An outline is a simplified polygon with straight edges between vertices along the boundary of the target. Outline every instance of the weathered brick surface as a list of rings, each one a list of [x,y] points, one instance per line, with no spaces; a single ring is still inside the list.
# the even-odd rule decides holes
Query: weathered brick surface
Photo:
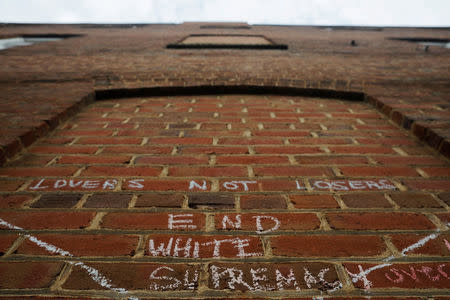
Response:
[[[83,196],[80,194],[47,194],[42,196],[39,200],[31,204],[30,206],[34,208],[71,208],[75,206],[81,198]]]
[[[449,264],[444,262],[445,263],[414,263],[394,264],[385,268],[375,270],[368,275],[367,278],[372,283],[371,288],[393,288],[395,287],[405,289],[425,289],[429,288],[444,289],[448,289],[448,282]],[[353,264],[344,265],[352,274],[353,272],[357,273],[357,266]],[[358,288],[363,288],[364,286],[361,279],[354,285]],[[373,265],[364,264],[363,268],[373,267]]]
[[[2,279],[0,285],[1,289],[27,289],[48,288],[55,280],[57,276],[61,271],[64,263],[58,262],[0,262],[0,274]]]
[[[0,76],[1,100],[0,161],[7,163],[0,173],[0,270],[12,276],[0,276],[1,294],[18,299],[30,297],[93,298],[213,298],[310,299],[325,296],[331,299],[361,299],[368,295],[377,299],[438,299],[448,294],[449,222],[449,161],[412,136],[411,132],[445,155],[448,136],[447,50],[431,46],[427,53],[416,44],[386,39],[397,35],[448,38],[448,31],[435,29],[329,30],[323,40],[324,28],[251,26],[250,32],[288,43],[288,51],[198,50],[167,50],[163,46],[188,34],[205,32],[194,24],[105,29],[74,26],[3,26],[5,33],[60,32],[85,33],[83,37],[2,51]],[[205,85],[208,95],[176,95],[187,90],[170,89],[170,96],[150,95],[157,90],[129,90],[136,88]],[[273,86],[299,88],[294,92],[324,97],[327,91],[364,93],[335,95],[345,99],[324,99],[282,94]],[[272,86],[271,93],[239,88],[229,95],[210,86],[243,86]],[[97,91],[97,100],[113,89],[122,89],[120,99],[96,101],[88,94]],[[367,101],[349,101],[348,97],[364,97]],[[358,47],[349,46],[350,39],[357,39]],[[219,34],[236,30],[213,29]],[[132,98],[132,92],[148,93]]]
[[[110,213],[104,217],[101,226],[105,228],[116,229],[136,229],[159,230],[173,229],[188,230],[201,230],[204,228],[205,218],[204,214],[192,213],[154,213],[122,213],[118,212],[116,213]],[[170,219],[174,220],[172,227],[170,227]]]
[[[4,235],[0,236],[0,254],[3,255],[9,248],[12,244],[17,238],[17,237],[18,236],[10,234],[12,235]]]
[[[406,229],[414,230],[415,229],[431,229],[436,228],[431,221],[430,221],[423,215],[415,213],[385,213],[380,212],[376,213],[333,213],[327,214],[327,219],[331,227],[337,229],[372,230],[383,230]]]
[[[78,229],[87,227],[94,216],[94,213],[90,212],[38,212],[20,211],[14,212],[6,211],[4,212],[0,212],[0,218],[14,225],[27,229]],[[1,228],[7,228],[7,227],[0,223]]]
[[[294,257],[298,256],[317,257],[340,257],[363,256],[373,256],[382,254],[385,250],[385,245],[379,237],[375,236],[355,236],[335,235],[331,236],[327,235],[312,235],[308,236],[283,236],[272,238],[271,242],[273,254],[277,256],[287,256]]]
[[[35,235],[36,238],[50,244],[55,245],[69,252],[73,255],[78,256],[133,256],[138,243],[138,237],[129,235],[72,235],[50,234]],[[50,255],[47,250],[37,245],[29,240],[25,240],[16,251],[15,254],[32,255],[39,255],[46,256]]]

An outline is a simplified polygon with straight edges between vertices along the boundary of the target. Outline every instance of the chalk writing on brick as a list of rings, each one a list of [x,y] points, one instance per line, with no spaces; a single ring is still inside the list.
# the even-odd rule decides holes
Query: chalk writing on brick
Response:
[[[271,264],[263,263],[261,264],[250,264],[246,266],[239,264],[211,264],[208,269],[209,281],[209,287],[218,290],[227,289],[231,290],[252,291],[277,291],[290,290],[317,289],[330,292],[340,289],[342,285],[337,276],[332,266],[318,268],[319,266],[314,263],[306,264],[292,263],[294,264]],[[174,290],[182,286],[187,290],[193,290],[198,284],[199,279],[202,275],[197,271],[192,272],[188,269],[182,274],[178,273],[168,265],[166,266],[160,266],[151,271],[149,278],[150,282],[150,290],[161,291],[170,290]]]
[[[355,180],[325,180],[309,180],[309,188],[300,180],[278,180],[275,184],[275,188],[271,186],[268,190],[273,191],[277,190],[279,184],[284,190],[297,191],[350,191],[373,190],[395,190],[396,186],[387,179]],[[121,179],[84,179],[80,178],[72,179],[50,179],[42,178],[31,183],[27,190],[37,191],[74,190],[80,191],[99,190],[116,190],[119,186]],[[124,180],[121,186],[121,190],[150,190],[163,191],[174,190],[198,192],[205,191],[203,192],[211,191],[211,185],[209,181],[205,180],[188,180],[184,181],[164,180],[131,179],[129,180]],[[261,180],[237,180],[225,181],[220,183],[220,189],[224,191],[235,192],[241,192],[264,191],[267,182],[266,178]]]
[[[242,258],[263,256],[263,253],[261,241],[257,237],[215,236],[203,236],[163,235],[155,235],[150,237],[148,244],[148,249],[146,252],[149,256],[158,257],[200,258],[209,258],[232,257]]]

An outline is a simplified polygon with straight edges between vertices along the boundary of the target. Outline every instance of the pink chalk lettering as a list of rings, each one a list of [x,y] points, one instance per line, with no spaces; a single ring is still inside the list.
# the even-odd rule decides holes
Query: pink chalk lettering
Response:
[[[385,273],[385,277],[392,282],[396,283],[400,283],[404,281],[404,276],[395,268],[390,268],[390,271],[396,275],[398,277],[396,278],[391,278],[388,273]]]

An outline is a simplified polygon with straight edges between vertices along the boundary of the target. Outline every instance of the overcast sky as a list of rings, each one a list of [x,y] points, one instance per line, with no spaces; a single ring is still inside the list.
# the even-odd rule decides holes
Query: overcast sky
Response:
[[[252,24],[288,24],[311,25],[360,25],[383,26],[450,26],[450,0],[0,0],[0,22],[29,23],[180,23],[184,21],[243,21]]]

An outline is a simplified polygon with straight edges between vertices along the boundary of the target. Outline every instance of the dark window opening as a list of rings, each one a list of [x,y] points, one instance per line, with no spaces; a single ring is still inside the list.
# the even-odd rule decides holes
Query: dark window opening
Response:
[[[269,39],[261,35],[202,35],[190,35],[175,43],[167,45],[167,48],[180,49],[279,49],[284,50],[288,48],[287,45],[277,44]]]
[[[43,42],[50,42],[62,40],[68,38],[81,36],[80,35],[66,34],[54,34],[36,35],[26,34],[20,36],[2,39],[0,39],[0,50],[4,50],[10,48],[22,46],[27,46]]]
[[[199,27],[202,29],[238,29],[238,30],[242,29],[246,30],[251,29],[251,27],[247,25],[203,25]]]
[[[438,46],[450,49],[450,39],[430,38],[390,38],[390,40],[394,40],[405,41],[409,42],[416,43],[426,46]]]

